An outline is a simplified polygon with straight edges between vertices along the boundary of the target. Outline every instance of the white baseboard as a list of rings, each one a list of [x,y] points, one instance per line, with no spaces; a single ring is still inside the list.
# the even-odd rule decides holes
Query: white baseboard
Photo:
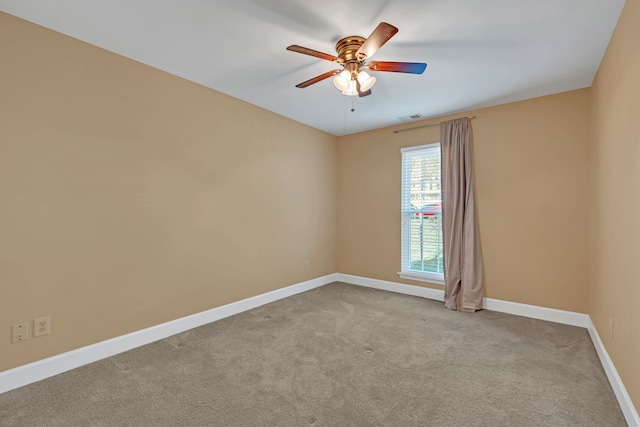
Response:
[[[559,323],[587,328],[589,315],[585,314],[506,301],[489,298],[483,298],[483,305],[484,309]],[[444,301],[444,290],[433,289],[387,281],[337,273],[337,280],[347,283],[362,286],[431,299],[439,301]]]
[[[618,374],[616,369],[605,348],[590,317],[587,328],[599,358],[615,394],[629,427],[640,427],[640,418],[622,381]]]
[[[0,372],[0,394],[102,359],[127,351],[212,322],[309,290],[337,281],[336,273],[310,280],[195,314],[84,347],[41,360],[6,371]]]
[[[359,276],[337,273],[337,281],[360,286],[414,296],[440,301],[444,301],[444,290],[434,289],[411,285],[404,284]]]
[[[525,304],[489,298],[483,298],[483,308],[489,310],[542,320],[574,326],[586,328],[588,323],[589,316],[586,314]]]

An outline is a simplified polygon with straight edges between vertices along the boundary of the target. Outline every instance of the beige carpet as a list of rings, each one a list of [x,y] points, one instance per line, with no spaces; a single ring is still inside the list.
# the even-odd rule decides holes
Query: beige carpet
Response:
[[[0,395],[0,426],[456,426],[625,426],[625,421],[585,329],[487,311],[471,314],[449,311],[438,302],[338,283],[334,283],[128,352],[4,394]]]

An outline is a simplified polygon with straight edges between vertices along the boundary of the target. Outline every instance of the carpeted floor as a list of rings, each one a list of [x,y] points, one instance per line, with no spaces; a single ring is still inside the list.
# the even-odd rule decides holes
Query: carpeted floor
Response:
[[[28,386],[0,395],[0,426],[449,426],[626,426],[624,418],[585,329],[488,311],[471,314],[449,311],[439,302],[339,283],[335,283],[270,304],[74,370]]]

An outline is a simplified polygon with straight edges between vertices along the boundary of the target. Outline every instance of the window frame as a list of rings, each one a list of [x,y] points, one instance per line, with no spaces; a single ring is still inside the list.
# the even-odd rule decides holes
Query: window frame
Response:
[[[405,217],[407,213],[405,207],[406,202],[404,159],[405,153],[437,148],[440,150],[440,142],[425,144],[424,145],[401,148],[401,239],[401,271],[397,273],[400,278],[411,280],[421,281],[435,284],[444,285],[444,273],[424,272],[413,270],[408,268],[410,262],[409,258],[410,232],[410,227],[406,224]]]

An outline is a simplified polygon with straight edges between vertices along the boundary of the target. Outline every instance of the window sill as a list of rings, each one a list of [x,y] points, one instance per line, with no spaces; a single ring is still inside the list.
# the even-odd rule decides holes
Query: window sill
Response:
[[[426,282],[434,284],[444,285],[444,279],[443,275],[441,275],[430,273],[405,272],[400,272],[396,274],[398,274],[400,278],[411,280]]]

